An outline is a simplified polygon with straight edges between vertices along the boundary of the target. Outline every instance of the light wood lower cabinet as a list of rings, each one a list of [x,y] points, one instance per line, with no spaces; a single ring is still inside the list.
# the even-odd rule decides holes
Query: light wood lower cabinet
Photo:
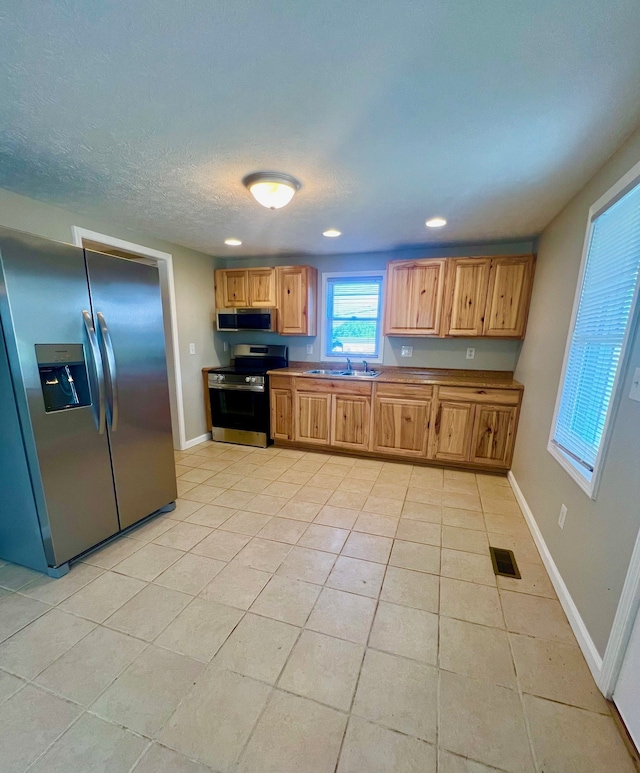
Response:
[[[372,450],[385,453],[401,454],[405,456],[426,457],[428,445],[429,426],[432,403],[432,388],[401,385],[381,384],[375,386],[372,429]]]
[[[294,401],[295,406],[294,429],[295,441],[319,445],[328,445],[330,441],[330,428],[331,394],[326,393],[300,392],[296,391]]]
[[[271,434],[274,439],[363,453],[438,461],[483,469],[508,470],[511,463],[521,396],[521,390],[504,388],[482,388],[411,384],[355,382],[280,376],[271,376]]]
[[[470,454],[470,443],[473,426],[473,404],[465,402],[438,401],[434,407],[433,429],[431,435],[430,458],[454,462],[468,462]]]
[[[487,405],[476,405],[470,451],[470,461],[485,466],[502,468],[509,466],[512,454],[518,407]]]
[[[369,451],[369,440],[371,417],[371,397],[346,394],[333,394],[331,406],[331,433],[330,440],[332,446],[348,449],[365,451]]]
[[[293,404],[292,393],[290,389],[286,389],[272,388],[270,392],[271,428],[271,437],[274,439],[293,440]]]

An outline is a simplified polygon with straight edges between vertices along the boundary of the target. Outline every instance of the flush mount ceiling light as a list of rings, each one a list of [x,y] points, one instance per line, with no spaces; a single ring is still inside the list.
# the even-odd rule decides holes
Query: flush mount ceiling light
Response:
[[[323,232],[323,236],[330,238],[333,238],[341,236],[342,232],[336,229],[328,229]]]
[[[434,217],[429,219],[425,223],[426,227],[433,228],[437,228],[445,226],[447,222],[445,218],[439,217]]]
[[[232,246],[238,246],[242,245],[242,241],[238,239],[234,238],[229,238],[224,241],[225,245]]]
[[[301,186],[300,182],[291,176],[286,174],[265,172],[260,172],[247,175],[242,182],[261,205],[272,210],[279,209],[287,205]]]

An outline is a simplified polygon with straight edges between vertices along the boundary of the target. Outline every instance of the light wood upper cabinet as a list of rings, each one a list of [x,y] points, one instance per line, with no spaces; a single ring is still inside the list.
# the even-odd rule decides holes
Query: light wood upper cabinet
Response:
[[[447,273],[445,291],[444,317],[443,334],[449,336],[481,336],[483,332],[483,326],[491,262],[491,258],[454,258],[447,261]]]
[[[330,426],[331,394],[327,393],[301,392],[295,391],[295,400],[294,435],[296,442],[310,443],[318,445],[328,445],[330,441]]]
[[[483,331],[482,335],[489,337],[505,337],[520,338],[524,337],[533,282],[534,258],[530,255],[511,257],[492,257]]]
[[[275,308],[277,304],[276,293],[276,273],[274,269],[270,268],[261,268],[257,269],[248,269],[249,305],[252,307]]]
[[[371,397],[346,394],[333,394],[331,409],[331,445],[347,449],[369,451],[369,438],[371,415]]]
[[[258,268],[254,269],[219,269],[215,271],[215,300],[217,309],[238,308],[270,308],[276,306],[276,281],[274,268]]]
[[[289,335],[312,336],[316,335],[317,299],[317,270],[310,266],[290,266],[276,268],[277,284],[278,331],[281,335]]]
[[[372,450],[390,453],[397,453],[407,456],[425,457],[427,453],[429,426],[432,402],[432,389],[419,386],[381,384],[374,387],[373,413],[373,422],[372,429],[373,435]]]
[[[384,335],[523,338],[525,330],[533,279],[534,255],[493,257],[432,259],[422,259],[411,261],[391,261],[387,268],[384,327]]]
[[[249,303],[248,270],[234,270],[220,269],[215,271],[215,291],[216,309],[224,309],[238,307],[247,307]]]
[[[514,407],[490,405],[476,405],[472,438],[471,443],[471,454],[470,461],[484,466],[504,468],[510,466],[515,436],[515,431],[518,412],[518,407]]]
[[[440,334],[442,318],[442,306],[446,263],[445,259],[420,259],[412,261],[393,261],[388,264],[386,280],[384,330],[385,335],[405,335],[436,336]]]

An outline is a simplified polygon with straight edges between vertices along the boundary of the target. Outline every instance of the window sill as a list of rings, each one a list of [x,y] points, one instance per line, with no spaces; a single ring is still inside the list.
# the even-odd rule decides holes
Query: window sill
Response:
[[[578,485],[590,498],[595,500],[596,488],[596,470],[587,477],[580,466],[569,455],[565,453],[556,445],[551,440],[548,444],[547,449],[551,455]]]

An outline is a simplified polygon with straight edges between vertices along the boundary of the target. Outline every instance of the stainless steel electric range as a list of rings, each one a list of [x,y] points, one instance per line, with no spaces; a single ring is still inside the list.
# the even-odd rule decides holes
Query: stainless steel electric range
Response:
[[[233,346],[231,366],[211,369],[208,373],[208,382],[212,421],[212,438],[217,441],[264,447],[270,444],[269,378],[266,371],[288,366],[288,347],[275,345],[237,344]]]

